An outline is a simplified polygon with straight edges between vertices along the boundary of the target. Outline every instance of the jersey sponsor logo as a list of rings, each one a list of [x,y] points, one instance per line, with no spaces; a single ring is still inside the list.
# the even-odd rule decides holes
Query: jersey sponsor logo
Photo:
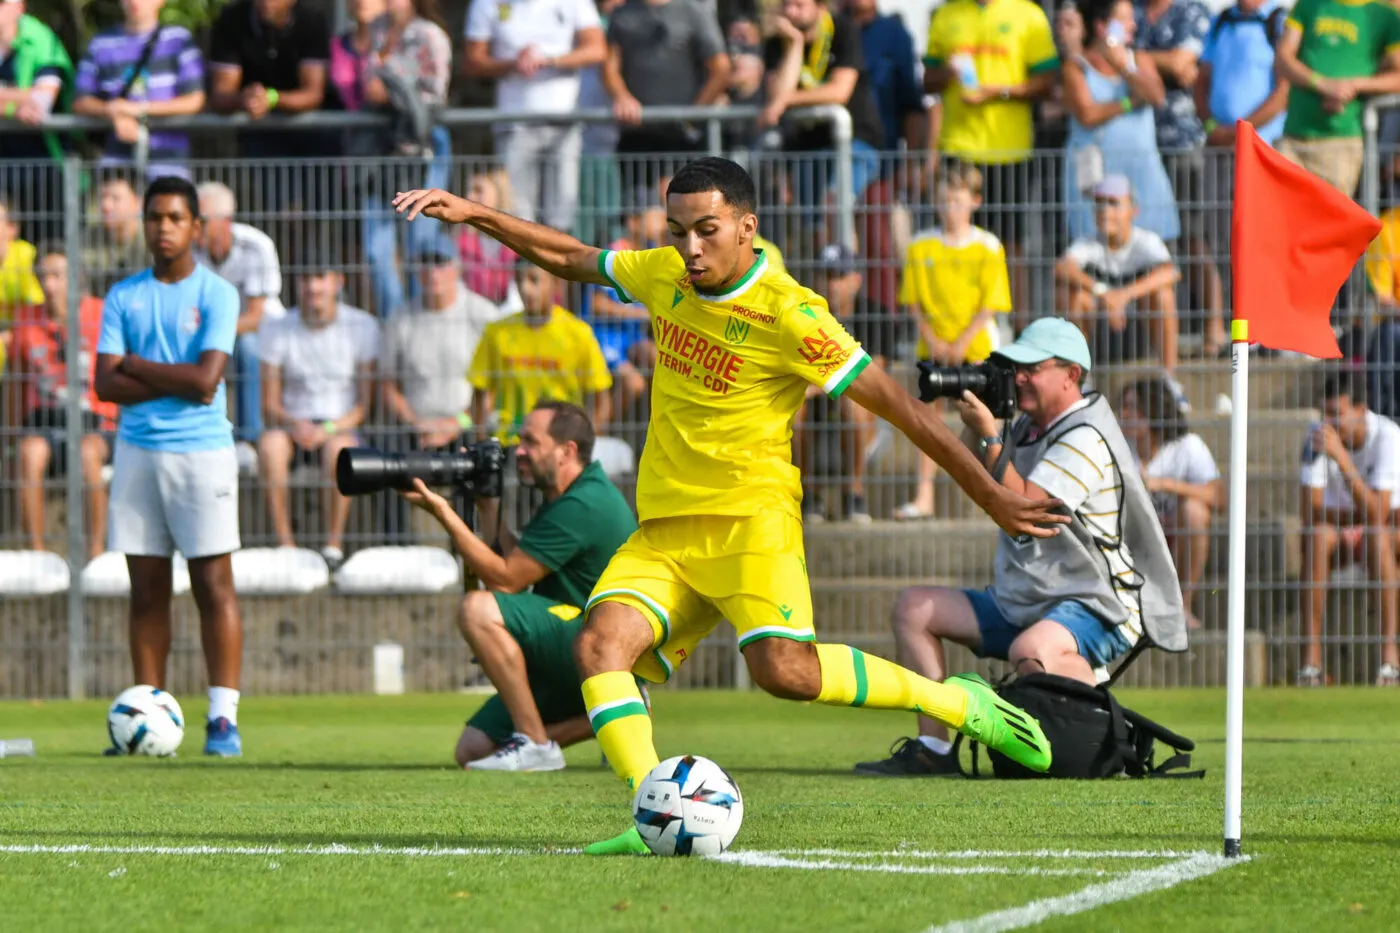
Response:
[[[746,361],[719,343],[715,343],[683,326],[667,319],[662,314],[655,317],[656,327],[656,344],[661,365],[683,376],[700,379],[707,387],[719,392],[726,392],[729,385],[737,384],[737,377]],[[703,370],[702,374],[694,373],[695,366]]]
[[[765,324],[771,324],[775,322],[776,318],[774,315],[748,308],[738,304],[734,304],[731,309],[733,314],[743,318]]]
[[[793,612],[792,608],[786,605],[782,605],[778,607],[781,614],[785,621],[790,621]]]
[[[556,358],[533,356],[522,356],[502,355],[502,369],[507,372],[528,371],[540,371],[555,372],[563,369],[561,361]]]
[[[726,341],[735,346],[741,345],[747,340],[751,324],[730,317],[726,324],[724,337]]]
[[[1358,26],[1353,22],[1343,19],[1324,16],[1319,16],[1313,24],[1317,36],[1328,39],[1328,44],[1335,45],[1339,39],[1353,45],[1358,43]]]
[[[808,303],[804,303],[797,309],[802,313],[809,317],[815,320],[817,316],[815,312]]]
[[[188,333],[193,334],[197,332],[201,324],[202,318],[199,307],[191,307],[186,311],[181,324],[183,330]]]
[[[816,365],[823,363],[830,363],[849,355],[849,350],[843,354],[843,349],[835,337],[828,335],[824,327],[820,327],[803,338],[798,351],[809,364]]]
[[[678,287],[674,293],[671,307],[674,309],[685,297],[683,292]]]

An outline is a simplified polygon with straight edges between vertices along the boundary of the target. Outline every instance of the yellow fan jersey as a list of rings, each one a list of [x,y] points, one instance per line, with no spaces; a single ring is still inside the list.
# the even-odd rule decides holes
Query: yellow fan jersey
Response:
[[[720,294],[701,295],[693,288],[679,253],[670,248],[601,253],[600,272],[619,293],[648,307],[657,354],[648,438],[638,467],[637,508],[642,521],[685,515],[754,516],[774,509],[798,518],[801,492],[799,473],[791,461],[791,424],[804,399],[807,383],[818,385],[833,398],[839,396],[871,361],[867,353],[832,316],[824,299],[786,274],[772,271],[763,252],[744,278]]]
[[[533,327],[522,313],[487,325],[471,363],[468,380],[476,391],[492,391],[499,418],[497,436],[507,443],[513,443],[526,415],[541,400],[567,401],[582,405],[585,395],[611,389],[612,379],[597,340],[588,324],[557,305],[546,323]]]
[[[982,309],[1003,313],[1011,310],[1009,279],[1004,248],[995,235],[974,226],[965,240],[955,244],[938,228],[917,235],[907,249],[899,300],[901,304],[914,308],[926,318],[937,338],[950,343],[956,341]],[[966,360],[980,363],[996,349],[998,332],[994,323],[975,337],[968,343]],[[918,359],[930,359],[930,352],[921,337],[918,348]]]

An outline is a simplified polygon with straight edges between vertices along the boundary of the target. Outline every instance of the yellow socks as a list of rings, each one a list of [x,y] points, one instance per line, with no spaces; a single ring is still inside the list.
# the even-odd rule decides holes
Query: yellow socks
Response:
[[[616,774],[634,791],[640,782],[659,762],[653,743],[652,721],[632,673],[627,670],[596,675],[585,680],[582,685],[582,691],[590,722],[600,746]]]
[[[967,694],[959,688],[932,681],[895,664],[846,645],[816,644],[816,649],[821,671],[822,686],[816,702],[828,705],[911,711],[939,720],[956,729],[964,724],[967,706]]]

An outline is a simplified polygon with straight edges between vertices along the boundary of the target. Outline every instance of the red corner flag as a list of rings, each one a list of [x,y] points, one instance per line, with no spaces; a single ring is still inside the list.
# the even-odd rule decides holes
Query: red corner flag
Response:
[[[1318,358],[1338,358],[1342,355],[1329,322],[1330,311],[1339,289],[1382,226],[1378,220],[1328,183],[1291,162],[1260,140],[1252,125],[1242,120],[1237,124],[1234,204],[1232,221],[1233,317],[1236,322],[1247,322],[1247,336],[1238,337],[1273,349],[1296,351]]]

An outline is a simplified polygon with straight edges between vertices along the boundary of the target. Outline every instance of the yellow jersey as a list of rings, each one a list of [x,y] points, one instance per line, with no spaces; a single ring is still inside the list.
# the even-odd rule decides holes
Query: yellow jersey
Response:
[[[800,517],[801,479],[791,460],[791,426],[810,382],[838,398],[871,361],[869,355],[832,316],[824,299],[786,274],[773,271],[764,252],[742,279],[721,293],[700,295],[690,282],[680,254],[670,248],[601,253],[599,270],[615,290],[648,307],[658,357],[652,388],[649,431],[638,468],[637,507],[641,521],[686,515],[753,516],[773,510]]]
[[[1008,87],[1024,83],[1031,76],[1059,68],[1058,53],[1047,16],[1039,3],[1028,0],[992,0],[984,5],[975,0],[949,0],[931,13],[925,64],[931,68],[950,64],[955,56],[971,56],[980,86]],[[1034,141],[1033,105],[1027,100],[993,100],[977,106],[967,106],[961,99],[962,86],[956,76],[942,92],[943,117],[939,147],[942,152],[976,162],[997,164],[1024,160],[1030,156]]]
[[[918,234],[907,248],[899,298],[900,303],[917,309],[928,321],[937,339],[955,342],[983,309],[1004,313],[1011,310],[1009,279],[1004,248],[998,238],[986,230],[973,226],[962,242],[954,243],[938,228]],[[997,331],[993,323],[975,337],[968,344],[966,359],[974,363],[986,359],[996,347]],[[930,359],[930,349],[921,338],[917,351],[920,359]]]
[[[612,379],[598,343],[588,324],[557,305],[546,322],[532,327],[523,312],[487,325],[470,366],[468,381],[475,391],[488,391],[494,394],[494,407],[499,416],[497,435],[504,443],[514,443],[525,416],[541,400],[566,401],[582,405],[586,395],[611,389]]]
[[[1368,248],[1366,256],[1366,271],[1374,292],[1378,297],[1400,302],[1400,208],[1392,208],[1381,214],[1382,230]]]
[[[37,250],[31,243],[16,238],[10,244],[0,265],[0,323],[12,322],[22,307],[41,305],[45,298],[34,271]],[[9,338],[7,330],[0,342],[0,374],[5,370]]]

